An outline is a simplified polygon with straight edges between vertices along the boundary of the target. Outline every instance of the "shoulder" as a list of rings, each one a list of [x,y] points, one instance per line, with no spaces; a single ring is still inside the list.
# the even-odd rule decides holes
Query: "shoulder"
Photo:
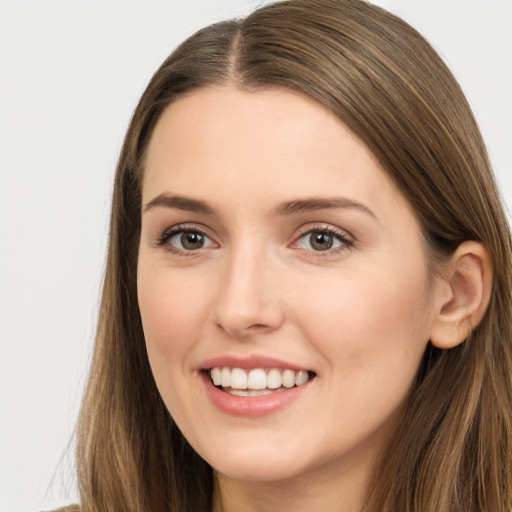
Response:
[[[50,511],[46,511],[49,512],[80,512],[80,506],[78,505],[70,505],[61,508]]]

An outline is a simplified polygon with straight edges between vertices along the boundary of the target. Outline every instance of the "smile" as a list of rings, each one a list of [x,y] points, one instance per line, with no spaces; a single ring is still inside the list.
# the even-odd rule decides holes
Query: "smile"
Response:
[[[241,368],[219,367],[214,367],[209,372],[210,377],[214,385],[223,391],[232,395],[241,396],[261,396],[266,395],[300,386],[308,382],[314,376],[305,370],[296,371],[289,369],[282,370],[278,368],[265,369],[261,368],[255,368],[250,370],[246,370]]]

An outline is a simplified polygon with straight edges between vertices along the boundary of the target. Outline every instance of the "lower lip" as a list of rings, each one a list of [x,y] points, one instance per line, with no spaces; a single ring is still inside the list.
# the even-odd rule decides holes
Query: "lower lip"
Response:
[[[209,398],[215,406],[223,412],[233,416],[256,417],[264,416],[272,414],[288,406],[300,398],[306,391],[309,387],[311,380],[304,384],[296,387],[262,396],[238,396],[229,394],[214,386],[209,376],[205,372],[201,372],[201,378],[205,386],[207,394]]]

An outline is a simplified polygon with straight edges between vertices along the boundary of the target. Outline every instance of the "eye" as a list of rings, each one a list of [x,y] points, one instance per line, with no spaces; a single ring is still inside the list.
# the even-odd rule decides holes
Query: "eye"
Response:
[[[214,242],[206,235],[202,232],[196,229],[189,229],[177,226],[166,231],[162,237],[158,241],[159,245],[164,246],[172,252],[183,253],[191,252],[210,247],[214,245]]]
[[[172,245],[182,250],[191,251],[195,250],[200,249],[208,245],[209,238],[202,234],[202,233],[190,231],[184,231],[186,232],[179,233],[171,237],[169,241]]]
[[[315,229],[309,231],[300,237],[297,244],[302,249],[311,250],[317,252],[321,252],[334,251],[341,248],[349,248],[353,243],[342,234],[330,229],[322,228],[324,229]]]

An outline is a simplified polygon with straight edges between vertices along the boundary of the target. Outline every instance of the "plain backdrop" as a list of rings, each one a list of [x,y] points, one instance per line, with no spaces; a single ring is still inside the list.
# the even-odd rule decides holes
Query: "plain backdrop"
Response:
[[[253,0],[116,0],[89,1],[67,0],[0,0],[0,333],[0,512],[40,511],[77,500],[73,479],[72,434],[89,362],[96,321],[105,252],[112,177],[124,133],[139,96],[158,65],[180,41],[205,24],[244,13],[265,2]],[[507,203],[512,205],[512,0],[383,0],[374,2],[406,18],[428,38],[446,60],[463,86],[479,121]]]

